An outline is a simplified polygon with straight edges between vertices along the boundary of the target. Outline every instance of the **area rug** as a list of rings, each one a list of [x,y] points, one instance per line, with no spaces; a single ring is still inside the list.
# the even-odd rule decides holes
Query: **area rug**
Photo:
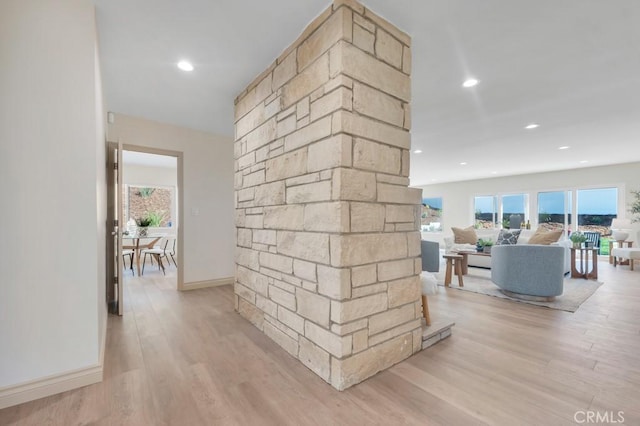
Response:
[[[468,275],[463,275],[464,287],[458,287],[457,276],[453,276],[450,288],[462,291],[472,292],[505,299],[520,303],[525,303],[568,312],[574,312],[604,283],[592,280],[565,278],[564,283],[563,294],[556,297],[555,301],[551,302],[540,302],[515,299],[504,294],[500,290],[490,279],[491,271],[479,268],[469,268]],[[444,286],[444,272],[436,274],[439,286]]]

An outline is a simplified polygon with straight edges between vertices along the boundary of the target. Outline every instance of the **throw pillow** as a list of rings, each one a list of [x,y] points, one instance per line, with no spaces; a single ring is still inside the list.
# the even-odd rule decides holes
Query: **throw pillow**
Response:
[[[528,244],[549,245],[558,241],[562,235],[563,230],[551,231],[546,231],[542,228],[538,228],[532,237],[529,239]]]
[[[454,244],[471,244],[475,245],[478,240],[477,235],[473,226],[464,229],[460,228],[452,227],[452,229],[454,236]]]
[[[497,239],[496,245],[516,245],[521,232],[521,229],[513,230],[507,230],[501,229]]]

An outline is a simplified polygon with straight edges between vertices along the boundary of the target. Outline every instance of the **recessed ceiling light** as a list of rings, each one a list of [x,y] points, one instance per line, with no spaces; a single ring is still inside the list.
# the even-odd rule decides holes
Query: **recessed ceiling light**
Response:
[[[497,174],[497,171],[492,171],[491,174],[493,175]]]
[[[460,165],[464,166],[468,164],[467,162],[461,162]]]
[[[470,78],[466,80],[462,83],[463,87],[468,88],[476,86],[479,82],[480,81],[474,78]]]
[[[587,160],[582,160],[578,163],[584,164],[590,162]]]
[[[417,149],[412,152],[415,154],[421,154],[423,151],[419,149]]]
[[[534,129],[538,127],[539,127],[539,125],[535,123],[532,123],[525,126],[525,129]]]
[[[557,148],[560,150],[565,150],[571,148],[568,146],[561,146]]]
[[[194,67],[190,62],[186,61],[183,60],[183,61],[178,62],[177,67],[178,65],[178,68],[184,71],[193,71],[194,69]]]

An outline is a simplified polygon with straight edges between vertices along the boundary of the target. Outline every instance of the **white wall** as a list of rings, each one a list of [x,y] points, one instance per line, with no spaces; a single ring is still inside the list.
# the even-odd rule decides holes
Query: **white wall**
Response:
[[[184,216],[180,221],[184,236],[184,284],[232,277],[234,273],[234,257],[235,235],[233,194],[233,141],[231,137],[224,137],[189,129],[115,113],[115,122],[108,125],[108,139],[126,144],[183,152],[184,204]]]
[[[537,192],[541,191],[601,187],[620,187],[622,196],[618,208],[620,217],[628,216],[628,204],[633,199],[630,190],[640,190],[640,162],[607,166],[584,168],[562,171],[532,174],[458,182],[438,184],[423,186],[423,197],[443,197],[443,234],[423,234],[426,238],[438,241],[442,235],[451,235],[451,226],[466,227],[474,223],[474,212],[473,197],[481,195],[490,195],[516,193],[528,193],[533,212],[536,212]],[[537,214],[533,214],[531,218],[532,225],[536,226]]]
[[[3,243],[0,248],[0,388],[97,365],[99,361],[100,321],[104,319],[104,224],[104,190],[105,186],[104,139],[100,124],[101,103],[99,75],[96,58],[96,29],[93,4],[85,0],[61,0],[54,2],[35,0],[3,0],[0,5],[0,198],[3,204],[0,210],[0,224]]]

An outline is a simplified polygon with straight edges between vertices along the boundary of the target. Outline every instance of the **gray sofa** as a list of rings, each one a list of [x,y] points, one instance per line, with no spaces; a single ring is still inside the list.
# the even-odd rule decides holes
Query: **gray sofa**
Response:
[[[421,240],[422,269],[422,271],[435,272],[439,272],[440,259],[439,254],[439,243],[430,241]]]
[[[528,300],[551,301],[563,293],[563,286],[566,248],[559,246],[531,245],[502,245],[492,247],[491,266],[491,280],[507,295]]]

